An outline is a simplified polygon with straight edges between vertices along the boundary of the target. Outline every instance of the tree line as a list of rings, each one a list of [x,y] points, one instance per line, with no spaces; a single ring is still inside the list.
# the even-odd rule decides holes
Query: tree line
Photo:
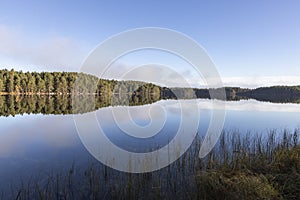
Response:
[[[13,69],[9,70],[5,69],[0,71],[0,94],[72,94],[76,93],[81,94],[93,94],[106,95],[110,96],[114,93],[134,93],[151,94],[160,95],[160,87],[156,85],[150,83],[146,83],[137,81],[121,81],[101,79],[95,76],[87,74],[74,72],[28,72],[16,71]]]
[[[77,73],[71,72],[40,72],[42,73],[34,72],[25,72],[12,70],[8,70],[4,69],[5,70],[0,70],[0,93],[7,93],[11,94],[14,93],[19,94],[42,93],[71,93],[74,81]]]
[[[125,105],[129,94],[129,97],[133,102],[142,104],[150,99],[184,99],[205,98],[210,99],[210,91],[224,89],[226,92],[227,100],[236,100],[252,98],[262,101],[281,102],[289,102],[300,103],[300,86],[277,86],[252,89],[232,87],[208,89],[190,88],[173,88],[161,87],[151,83],[147,83],[139,81],[122,81],[102,79],[95,76],[83,73],[73,72],[25,72],[5,69],[0,71],[0,94],[15,94],[20,95],[43,94],[60,94],[64,95],[73,94],[95,94],[110,99],[115,94],[119,94],[119,99],[123,99]]]

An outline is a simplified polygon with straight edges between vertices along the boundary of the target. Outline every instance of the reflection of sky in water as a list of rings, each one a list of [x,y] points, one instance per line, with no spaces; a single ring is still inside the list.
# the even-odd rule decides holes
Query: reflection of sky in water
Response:
[[[14,155],[23,154],[30,150],[37,153],[43,151],[43,149],[63,149],[81,144],[76,132],[75,125],[71,115],[27,115],[11,117],[0,117],[0,157],[8,157]],[[278,104],[252,101],[226,102],[226,117],[224,129],[237,129],[243,131],[249,130],[261,132],[269,129],[300,128],[300,105],[294,104]],[[158,145],[162,146],[167,142],[166,138],[170,139],[174,136],[173,134],[177,129],[180,118],[180,114],[189,116],[191,119],[196,118],[194,101],[181,101],[182,105],[182,111],[176,100],[168,100],[155,103],[160,105],[164,108],[164,112],[157,111],[149,113],[149,106],[140,106],[132,107],[129,115],[119,116],[117,120],[121,119],[121,123],[125,124],[132,120],[145,131],[149,130],[148,125],[157,121],[164,120],[164,128],[156,137],[148,138],[152,140],[159,138]],[[124,147],[129,144],[127,140],[131,136],[124,133],[114,124],[114,120],[109,110],[118,108],[117,106],[116,107],[104,108],[97,112],[99,122],[109,134],[107,136],[114,142]],[[200,122],[199,133],[204,134],[209,124],[211,113],[211,106],[209,100],[197,100],[200,111]],[[126,143],[122,144],[123,138]],[[127,146],[132,150],[134,147]],[[149,118],[152,117],[153,122]]]
[[[75,162],[80,165],[82,162],[92,158],[86,151],[82,145],[77,135],[72,116],[44,115],[22,115],[24,116],[8,117],[0,117],[0,189],[4,190],[9,189],[12,182],[20,183],[22,180],[26,180],[34,175],[38,176],[42,176],[50,173],[49,169],[56,171],[59,171],[71,167],[72,163]]]
[[[128,111],[129,115],[123,116],[122,121],[117,124],[115,122],[116,118],[114,118],[113,113],[109,108],[104,112],[100,111],[97,116],[100,125],[104,132],[111,142],[123,149],[132,152],[150,152],[161,148],[169,143],[175,136],[179,127],[181,119],[179,115],[167,111],[166,116],[155,113],[152,116],[152,120],[149,120],[148,112],[151,107],[149,106],[141,106],[140,108],[133,111]],[[150,137],[144,137],[142,138],[137,134],[134,136],[128,134],[134,129],[140,130],[140,135],[152,135],[151,131],[155,131],[154,135]],[[114,110],[115,114],[119,114],[118,107],[114,108],[110,108]],[[160,127],[153,129],[151,126],[160,125]],[[131,124],[131,127],[126,127],[127,122]],[[121,127],[125,127],[128,128],[124,131]],[[160,123],[162,121],[165,123]]]
[[[45,173],[50,169],[56,169],[69,168],[74,161],[79,165],[84,165],[89,161],[96,162],[88,153],[83,146],[77,134],[75,125],[71,115],[42,115],[27,115],[12,117],[0,117],[0,187],[4,187],[14,177],[18,181],[23,177],[33,173]],[[195,105],[192,100],[181,101],[182,105],[182,111],[175,100],[168,100],[155,103],[154,105],[159,105],[164,108],[163,112],[158,110],[149,112],[149,107],[145,106],[132,107],[129,118],[125,116],[118,116],[122,119],[120,123],[126,124],[131,119],[139,126],[146,129],[148,125],[164,119],[163,129],[157,135],[145,139],[141,138],[135,138],[121,131],[113,122],[112,116],[107,110],[116,108],[104,108],[96,112],[99,122],[108,134],[107,137],[115,144],[124,149],[137,152],[143,152],[149,146],[157,148],[166,145],[174,136],[178,128],[181,114],[188,116],[191,120],[196,118]],[[277,104],[253,101],[226,102],[226,118],[224,128],[228,130],[236,129],[241,131],[264,132],[271,129],[292,129],[300,127],[300,105],[294,104]],[[197,100],[198,107],[200,107],[200,125],[198,129],[201,135],[205,135],[211,116],[211,105],[209,100]],[[218,104],[215,109],[219,109]],[[149,118],[152,117],[153,121]]]
[[[64,148],[69,146],[73,146],[75,142],[74,134],[71,132],[75,131],[72,118],[71,116],[58,116],[28,115],[23,115],[25,116],[20,116],[4,118],[0,118],[1,125],[0,128],[0,157],[5,155],[5,151],[7,154],[7,156],[12,155],[17,151],[22,151],[22,153],[26,153],[25,149],[39,152],[44,149],[51,148]]]

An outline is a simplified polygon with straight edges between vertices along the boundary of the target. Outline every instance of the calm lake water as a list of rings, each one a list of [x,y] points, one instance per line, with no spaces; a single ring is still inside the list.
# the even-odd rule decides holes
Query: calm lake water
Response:
[[[99,163],[85,148],[81,141],[76,129],[75,123],[72,115],[61,115],[26,114],[6,117],[0,116],[0,187],[2,191],[10,191],[12,186],[28,180],[33,177],[37,177],[42,178],[51,173],[59,173],[69,168],[75,163],[76,166],[83,169],[91,163]],[[138,152],[146,152],[150,149],[146,148],[148,144],[156,148],[160,148],[166,145],[175,135],[180,124],[181,115],[184,114],[188,115],[190,120],[195,119],[200,112],[200,122],[198,128],[198,134],[205,135],[207,129],[211,118],[212,109],[223,109],[220,107],[211,108],[211,100],[204,100],[200,99],[195,102],[190,100],[180,100],[180,107],[177,100],[162,100],[150,105],[134,106],[128,107],[124,106],[106,107],[101,108],[95,112],[98,120],[110,140],[118,146],[129,151]],[[226,117],[224,125],[224,130],[238,130],[242,133],[246,132],[267,134],[268,130],[275,129],[281,130],[286,129],[293,130],[300,127],[300,104],[280,104],[264,102],[259,102],[255,100],[243,100],[226,102]],[[151,123],[160,126],[162,121],[164,122],[163,126],[156,135],[148,138],[137,138],[131,137],[123,132],[114,122],[113,112],[127,108],[124,116],[118,115],[119,122],[125,126],[125,129],[127,124],[134,123],[148,131],[147,126]],[[140,134],[148,134],[147,131]],[[151,106],[151,113],[148,113]]]

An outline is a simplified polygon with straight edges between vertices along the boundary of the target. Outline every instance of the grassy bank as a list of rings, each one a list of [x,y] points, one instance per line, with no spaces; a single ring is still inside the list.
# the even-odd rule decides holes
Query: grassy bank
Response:
[[[237,131],[224,131],[217,145],[211,153],[204,159],[198,159],[198,153],[202,138],[198,137],[190,148],[179,160],[167,167],[156,172],[141,174],[129,174],[116,171],[99,164],[91,164],[85,168],[73,166],[68,170],[63,173],[59,174],[54,173],[48,176],[22,183],[20,187],[14,187],[10,195],[14,199],[298,199],[300,195],[300,160],[299,129],[292,131],[271,131],[267,134],[241,133]]]
[[[197,173],[198,183],[198,192],[203,199],[299,199],[300,195],[300,159],[299,134],[299,130],[295,130],[294,133],[289,133],[286,129],[282,133],[278,134],[272,130],[266,138],[259,135],[250,140],[250,134],[248,134],[242,139],[238,134],[226,133],[221,138],[218,154],[216,150],[207,157],[202,169]]]

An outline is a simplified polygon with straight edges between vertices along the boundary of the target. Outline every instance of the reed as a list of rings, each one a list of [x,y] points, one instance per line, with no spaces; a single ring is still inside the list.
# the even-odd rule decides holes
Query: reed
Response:
[[[223,131],[218,143],[210,154],[205,159],[199,159],[198,154],[203,138],[198,136],[189,149],[182,157],[172,164],[165,168],[155,172],[140,174],[134,174],[118,172],[100,164],[91,164],[84,170],[73,165],[64,174],[52,174],[40,179],[23,184],[12,192],[11,199],[25,200],[30,199],[144,199],[297,199],[300,195],[300,163],[299,128],[293,131],[285,130],[271,130],[266,134],[248,132],[242,133],[236,130]],[[7,195],[2,193],[0,196],[3,200]]]

